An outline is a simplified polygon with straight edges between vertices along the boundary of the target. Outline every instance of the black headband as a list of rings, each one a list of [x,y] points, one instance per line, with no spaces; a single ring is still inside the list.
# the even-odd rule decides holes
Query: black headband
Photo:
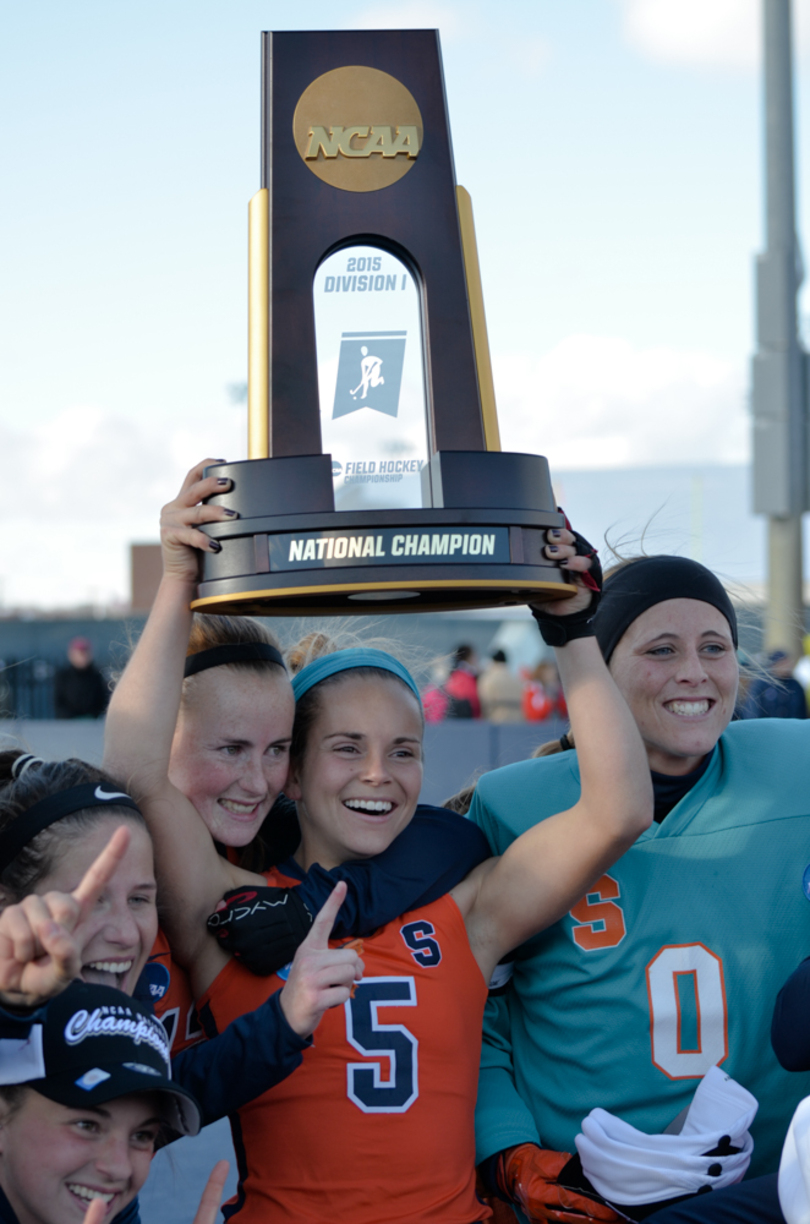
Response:
[[[601,651],[607,663],[619,641],[629,627],[641,614],[657,604],[669,600],[685,598],[707,603],[715,607],[727,619],[735,649],[738,644],[736,615],[729,596],[716,576],[704,566],[690,559],[665,555],[641,558],[618,569],[605,583],[601,601],[593,622]]]
[[[286,671],[285,663],[281,654],[276,648],[266,643],[236,643],[212,647],[187,656],[184,668],[184,679],[213,667],[242,662],[267,661],[278,665]]]
[[[127,807],[140,813],[138,806],[130,796],[122,792],[107,791],[103,784],[90,783],[67,789],[46,797],[34,804],[0,833],[0,871],[5,870],[14,860],[23,848],[27,845],[42,831],[70,814],[88,808],[111,807]]]

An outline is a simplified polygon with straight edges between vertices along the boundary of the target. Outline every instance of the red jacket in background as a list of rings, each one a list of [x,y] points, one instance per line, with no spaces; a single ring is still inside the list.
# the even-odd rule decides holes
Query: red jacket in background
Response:
[[[443,687],[446,693],[458,700],[466,700],[470,705],[472,712],[472,718],[481,718],[481,707],[478,692],[476,675],[466,664],[460,663],[451,673]]]

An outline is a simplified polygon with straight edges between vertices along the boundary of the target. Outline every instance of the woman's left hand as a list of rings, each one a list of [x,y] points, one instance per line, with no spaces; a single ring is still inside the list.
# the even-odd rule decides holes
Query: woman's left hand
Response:
[[[547,529],[544,553],[549,560],[556,562],[572,585],[577,585],[577,593],[565,599],[559,600],[538,601],[530,606],[545,615],[563,617],[581,612],[590,607],[601,589],[602,575],[596,551],[588,542],[567,528]]]

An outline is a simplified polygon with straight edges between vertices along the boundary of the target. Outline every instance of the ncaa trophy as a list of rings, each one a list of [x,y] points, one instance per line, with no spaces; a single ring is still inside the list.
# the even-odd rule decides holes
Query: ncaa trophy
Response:
[[[238,519],[205,526],[222,551],[206,554],[195,610],[264,615],[363,613],[374,603],[395,612],[509,605],[565,596],[574,590],[543,552],[546,528],[564,525],[555,507],[547,461],[542,456],[501,452],[470,198],[455,178],[437,30],[264,33],[263,37],[262,184],[249,207],[248,460],[209,467],[206,473],[231,478],[232,488],[210,500],[238,513]]]

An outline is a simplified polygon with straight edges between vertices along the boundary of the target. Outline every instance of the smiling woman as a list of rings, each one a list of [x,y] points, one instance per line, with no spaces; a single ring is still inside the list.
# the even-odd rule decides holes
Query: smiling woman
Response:
[[[101,1198],[108,1210],[121,1211],[146,1180],[160,1127],[160,1115],[150,1097],[129,1097],[108,1103],[105,1109],[73,1109],[49,1100],[35,1090],[24,1090],[10,1108],[6,1101],[5,1117],[0,1128],[0,1183],[21,1224],[67,1224],[82,1221],[89,1202]]]
[[[739,671],[731,627],[725,615],[710,604],[689,598],[666,599],[640,615],[625,631],[611,658],[610,669],[632,711],[647,748],[651,770],[676,776],[693,771],[714,747],[733,714],[739,678]]]
[[[151,838],[142,822],[132,821],[127,852],[86,924],[81,974],[83,981],[111,986],[131,995],[157,935],[156,889]],[[122,821],[104,812],[83,834],[78,844],[68,837],[64,839],[56,862],[37,883],[36,889],[41,895],[51,892],[72,893],[83,878],[88,863],[97,859]]]
[[[732,721],[738,680],[736,616],[730,599],[715,575],[695,561],[669,555],[629,560],[609,573],[594,624],[600,649],[642,735],[655,792],[655,822],[544,936],[521,951],[507,997],[491,1000],[486,1017],[476,1118],[478,1157],[486,1180],[535,1219],[560,1200],[564,1185],[603,1190],[612,1172],[578,1165],[586,1116],[595,1108],[650,1136],[664,1153],[671,1121],[689,1105],[701,1078],[717,1064],[757,1098],[752,1173],[773,1171],[791,1114],[810,1087],[809,1076],[784,1073],[769,1043],[771,1015],[778,989],[807,952],[808,914],[802,883],[810,831],[810,730],[804,722],[783,720]],[[487,834],[493,852],[505,851],[523,831],[579,794],[579,752],[565,751],[487,774],[479,783],[469,814]],[[612,1168],[629,1197],[606,1194],[619,1210],[635,1219],[697,1188],[668,1168],[643,1204],[622,1169]]]
[[[173,785],[189,799],[215,839],[227,846],[241,847],[251,843],[286,779],[293,703],[282,657],[270,635],[255,621],[245,618],[195,615],[190,633],[180,709],[171,750],[169,777]]]
[[[154,943],[158,927],[152,843],[142,816],[132,801],[109,776],[79,761],[45,763],[15,750],[0,754],[0,784],[11,775],[14,783],[0,791],[0,909],[18,905],[24,898],[42,896],[54,892],[70,894],[79,886],[90,863],[97,859],[117,828],[125,824],[129,834],[128,844],[117,871],[99,898],[84,928],[82,947],[82,975],[86,981],[115,987],[131,994]],[[69,792],[75,797],[71,805],[65,797]]]
[[[200,1112],[191,1094],[172,1081],[166,1032],[148,1008],[115,989],[75,982],[33,1015],[16,1019],[20,1032],[16,1062],[6,1058],[0,1067],[0,1223],[5,1224],[82,1224],[88,1204],[101,1201],[105,1209],[95,1219],[137,1224],[136,1196],[148,1175],[151,1159],[159,1140],[198,1133]]]
[[[401,676],[380,671],[374,662],[384,658],[387,665],[397,662],[376,649],[358,652],[368,663],[347,673],[327,673],[313,685],[314,663],[292,680],[296,698],[296,715],[291,752],[291,771],[287,791],[303,813],[299,861],[307,870],[315,861],[328,868],[349,859],[377,856],[405,828],[415,810],[423,779],[422,747],[424,719],[420,697],[404,667]],[[323,703],[323,692],[340,684],[340,700]],[[391,701],[392,689],[406,700],[403,710]],[[319,662],[328,666],[332,655],[347,653],[333,650]],[[305,766],[309,780],[305,793],[303,782]],[[411,696],[401,693],[404,684]]]

